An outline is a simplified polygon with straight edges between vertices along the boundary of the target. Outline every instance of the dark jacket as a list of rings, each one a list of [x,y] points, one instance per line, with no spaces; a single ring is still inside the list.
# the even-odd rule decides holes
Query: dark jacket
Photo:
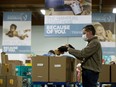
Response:
[[[83,61],[82,66],[82,68],[91,70],[96,72],[100,72],[102,64],[102,50],[101,45],[98,39],[96,39],[98,38],[94,36],[93,38],[88,40],[88,44],[87,45],[84,49],[80,50],[71,49],[70,47],[69,52],[69,53],[73,55],[80,60],[82,60]]]

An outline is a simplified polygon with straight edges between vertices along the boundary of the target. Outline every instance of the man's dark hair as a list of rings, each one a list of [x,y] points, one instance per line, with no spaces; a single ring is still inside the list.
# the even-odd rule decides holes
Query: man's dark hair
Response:
[[[92,31],[92,33],[94,36],[96,32],[94,26],[92,25],[88,25],[84,27],[85,31]]]

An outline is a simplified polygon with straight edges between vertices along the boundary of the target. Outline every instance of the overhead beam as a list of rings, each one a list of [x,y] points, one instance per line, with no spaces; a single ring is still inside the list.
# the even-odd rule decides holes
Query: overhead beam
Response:
[[[0,4],[44,4],[44,0],[0,0]]]

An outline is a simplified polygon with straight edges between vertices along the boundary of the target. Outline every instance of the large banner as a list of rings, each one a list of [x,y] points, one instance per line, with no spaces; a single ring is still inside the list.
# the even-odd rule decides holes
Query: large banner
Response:
[[[46,9],[45,20],[44,22],[45,26],[44,32],[45,36],[81,36],[82,28],[87,24],[88,24],[92,23],[91,14],[92,13],[91,8],[91,1],[93,0],[45,0],[45,5]]]
[[[93,13],[92,17],[94,28],[95,26],[96,31],[96,35],[97,35],[99,40],[100,40],[102,47],[103,52],[103,56],[105,63],[109,64],[112,60],[112,55],[114,59],[114,56],[116,56],[116,33],[115,29],[116,27],[115,18],[115,14],[109,13]]]
[[[7,53],[21,54],[26,53],[30,53],[31,51],[31,12],[4,12],[3,15],[3,36],[2,47],[2,51],[6,52]]]
[[[67,36],[73,37],[77,36],[78,37],[82,36],[82,30],[85,25],[86,27],[86,24],[71,24],[73,25],[65,24],[47,24],[45,27],[46,31],[45,29],[45,35],[48,36],[52,36],[56,37]]]

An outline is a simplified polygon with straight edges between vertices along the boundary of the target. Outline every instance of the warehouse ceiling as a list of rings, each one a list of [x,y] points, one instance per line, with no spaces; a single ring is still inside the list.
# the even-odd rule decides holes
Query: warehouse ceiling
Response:
[[[44,23],[44,16],[40,13],[40,9],[46,8],[45,7],[45,3],[44,1],[46,0],[0,0],[0,25],[2,25],[3,17],[3,12],[10,11],[14,12],[15,11],[31,11],[32,13],[32,25],[43,25]],[[92,12],[106,12],[111,13],[113,8],[116,7],[116,0],[92,0]]]

